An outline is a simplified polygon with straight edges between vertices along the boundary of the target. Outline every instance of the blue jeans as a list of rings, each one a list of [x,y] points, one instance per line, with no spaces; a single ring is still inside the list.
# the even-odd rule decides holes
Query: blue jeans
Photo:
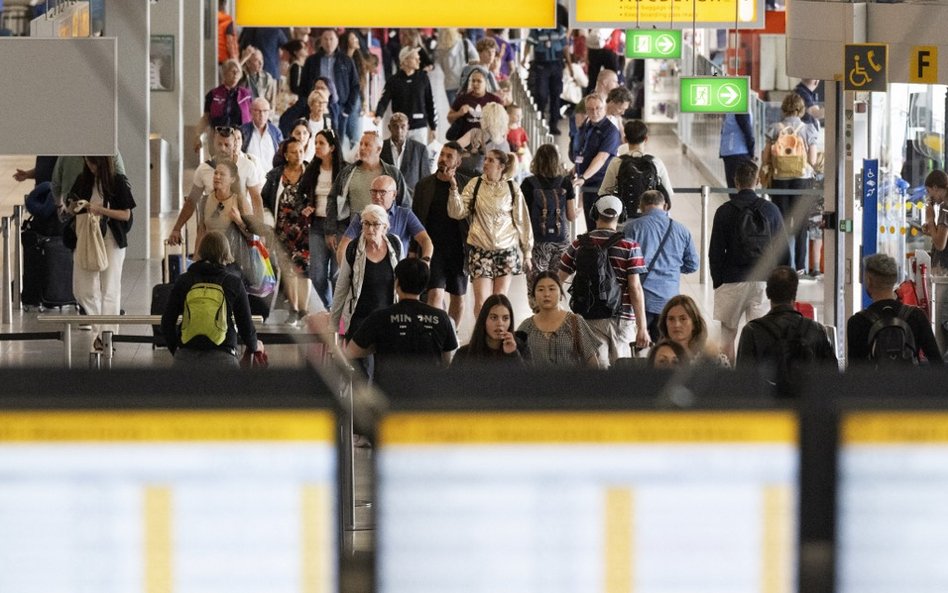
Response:
[[[310,255],[309,276],[316,293],[327,310],[331,307],[333,285],[338,272],[338,266],[335,254],[330,251],[325,242],[324,227],[325,217],[316,217],[310,228],[309,241]]]

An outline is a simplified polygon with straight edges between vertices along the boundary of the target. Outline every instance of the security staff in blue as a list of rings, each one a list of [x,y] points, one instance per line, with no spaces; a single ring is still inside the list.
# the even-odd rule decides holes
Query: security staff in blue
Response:
[[[560,96],[563,90],[562,77],[565,63],[569,63],[568,41],[568,15],[562,6],[557,5],[557,27],[553,29],[531,29],[526,40],[527,48],[523,58],[524,65],[532,49],[533,59],[529,67],[528,86],[536,101],[539,113],[549,109],[548,125],[552,134],[559,135],[558,123],[561,118],[560,109]]]
[[[584,100],[587,116],[587,120],[580,128],[577,134],[577,148],[573,157],[575,166],[573,186],[582,193],[583,210],[588,230],[595,229],[596,220],[590,214],[591,208],[599,198],[598,193],[609,162],[615,156],[621,140],[618,128],[606,117],[605,103],[602,97],[596,94],[590,94]]]

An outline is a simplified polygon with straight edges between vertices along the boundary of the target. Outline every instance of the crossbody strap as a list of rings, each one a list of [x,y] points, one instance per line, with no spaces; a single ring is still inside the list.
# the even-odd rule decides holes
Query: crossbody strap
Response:
[[[658,248],[651,261],[648,265],[645,274],[642,275],[641,282],[644,282],[647,277],[654,267],[657,260],[662,253],[665,245],[672,229],[673,220],[669,218],[669,221]]]

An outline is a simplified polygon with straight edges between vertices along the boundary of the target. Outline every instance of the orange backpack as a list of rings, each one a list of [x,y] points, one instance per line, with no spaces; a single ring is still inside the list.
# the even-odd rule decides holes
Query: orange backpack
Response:
[[[805,124],[801,122],[795,129],[779,123],[780,129],[777,137],[771,146],[771,163],[773,170],[773,177],[780,179],[800,178],[805,176],[807,161],[807,147],[805,142],[799,134]]]

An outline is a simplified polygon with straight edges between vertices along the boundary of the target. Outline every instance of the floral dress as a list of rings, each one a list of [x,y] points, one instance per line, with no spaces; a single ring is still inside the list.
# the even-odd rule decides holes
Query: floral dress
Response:
[[[302,215],[302,210],[307,206],[306,199],[300,190],[299,180],[295,183],[290,183],[284,174],[282,181],[282,191],[279,195],[276,214],[276,235],[285,252],[285,260],[292,264],[297,273],[303,275],[307,274],[309,262],[309,239],[310,217]]]

